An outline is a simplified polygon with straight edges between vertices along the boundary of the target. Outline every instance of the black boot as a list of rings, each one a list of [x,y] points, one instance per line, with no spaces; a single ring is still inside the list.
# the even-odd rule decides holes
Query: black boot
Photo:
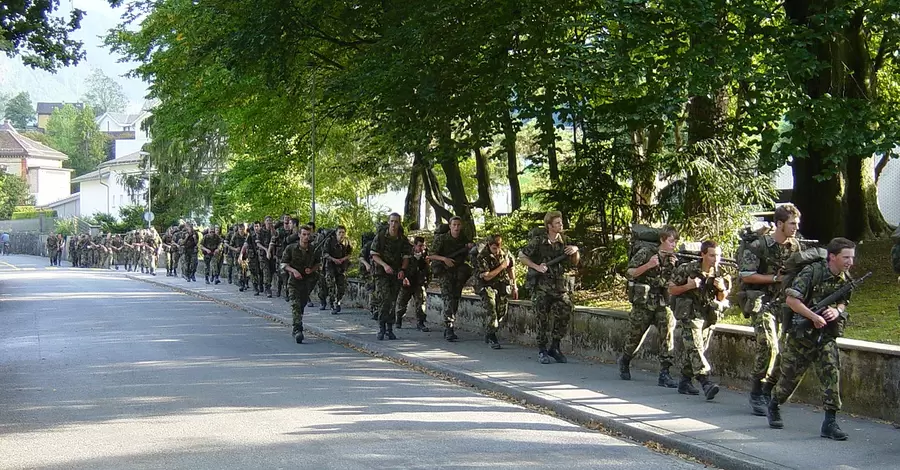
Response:
[[[397,338],[393,331],[392,326],[390,323],[386,323],[386,335],[389,340],[396,340]]]
[[[214,284],[217,285],[221,283],[220,279],[218,275],[217,274],[214,278]]]
[[[551,343],[550,349],[548,351],[548,355],[552,357],[557,363],[567,363],[567,358],[561,353],[560,349],[559,340],[555,338]]]
[[[619,372],[621,380],[631,380],[630,367],[630,362],[631,358],[628,356],[623,354],[618,360],[617,363],[619,367]]]
[[[397,319],[397,320],[394,326],[398,329],[402,329],[402,317],[401,319]]]
[[[486,335],[487,344],[488,343],[492,349],[501,349],[501,345],[496,335],[496,333],[490,333]]]
[[[751,407],[751,413],[756,416],[766,416],[766,404],[764,399],[762,389],[763,385],[760,379],[754,377],[751,384],[752,386],[749,399],[749,403]]]
[[[539,350],[538,357],[538,362],[542,364],[550,364],[552,361],[551,357],[547,354],[547,352],[544,348],[540,348]]]
[[[384,340],[385,335],[386,331],[386,323],[384,322],[379,322],[379,330],[376,337],[378,341]]]
[[[282,297],[282,290],[280,286],[276,289],[276,297]]]
[[[210,279],[208,274],[206,274],[205,277],[205,284],[210,284]]]
[[[767,416],[769,427],[777,429],[782,429],[784,425],[780,412],[779,403],[773,398],[769,403],[767,409]]]
[[[266,296],[268,298],[272,298],[272,293],[271,288],[267,287],[265,290]]]
[[[456,335],[453,327],[446,327],[444,331],[444,336],[445,340],[452,342],[454,342],[458,340],[458,336]]]
[[[257,282],[253,284],[254,296],[259,296],[261,291],[259,286]]]
[[[687,376],[682,376],[682,377],[678,385],[678,393],[682,394],[695,395],[699,395],[699,391],[692,383],[692,378]]]
[[[771,401],[772,393],[773,387],[774,389],[775,383],[773,382],[765,382],[762,386],[762,398],[764,402],[764,406],[767,407],[769,402]]]
[[[328,309],[327,303],[323,300],[320,305],[320,311],[324,311]]]
[[[705,396],[707,400],[711,400],[715,398],[715,397],[719,391],[719,386],[713,382],[708,379],[708,376],[704,375],[700,375],[698,378]]]
[[[298,344],[302,343],[303,339],[304,339],[302,323],[298,325],[294,325],[292,334],[295,340]]]
[[[428,328],[423,320],[419,320],[416,325],[416,329],[423,332],[430,332],[430,329]]]
[[[846,440],[849,436],[841,430],[836,420],[836,411],[832,410],[826,410],[825,418],[822,425],[820,436],[826,438],[841,441]]]
[[[670,375],[669,366],[663,366],[660,371],[658,379],[658,386],[670,388],[677,388],[678,384],[672,376]]]

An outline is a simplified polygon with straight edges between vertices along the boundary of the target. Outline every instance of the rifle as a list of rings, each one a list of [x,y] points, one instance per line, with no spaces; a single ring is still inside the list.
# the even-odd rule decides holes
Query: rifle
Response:
[[[855,280],[851,278],[849,282],[845,284],[839,289],[816,304],[810,309],[817,315],[821,316],[824,311],[832,304],[840,300],[850,292],[860,285],[867,278],[874,274],[870,271],[863,276]],[[805,330],[814,329],[812,321],[800,315],[793,314],[792,319],[792,324],[795,330]],[[823,335],[823,331],[820,331],[817,343],[821,342]],[[824,330],[824,326],[821,330]]]
[[[678,257],[693,260],[701,260],[702,256],[689,253],[678,252],[673,253]],[[720,264],[734,267],[735,268],[739,268],[739,265],[736,260],[728,258],[720,258]]]
[[[541,273],[534,269],[529,267],[526,275],[526,279],[525,284],[528,286],[533,286],[541,276],[548,274],[546,273]],[[566,260],[571,256],[564,253],[561,255],[546,262],[542,263],[548,267],[554,266]]]
[[[431,267],[432,271],[436,276],[440,276],[444,274],[446,270],[446,266],[443,261],[437,260],[431,260]],[[445,257],[452,259],[456,259],[455,258],[469,252],[471,248],[465,246]]]

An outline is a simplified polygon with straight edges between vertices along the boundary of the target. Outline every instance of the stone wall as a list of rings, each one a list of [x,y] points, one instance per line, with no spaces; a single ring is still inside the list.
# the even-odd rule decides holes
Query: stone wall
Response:
[[[841,358],[841,393],[844,411],[900,423],[900,347],[840,338]],[[564,339],[563,350],[612,364],[621,351],[628,326],[628,312],[578,307],[570,324],[570,334]],[[746,390],[749,385],[749,373],[754,360],[755,342],[751,328],[737,325],[717,325],[708,353],[714,377],[725,385]],[[509,341],[528,346],[534,344],[535,322],[529,301],[511,301],[507,320],[499,335],[503,341]],[[478,297],[465,295],[461,301],[458,317],[458,327],[463,330],[481,332],[483,322]],[[822,393],[814,370],[810,370],[791,400],[816,405],[822,404]],[[655,328],[651,328],[646,335],[639,355],[635,359],[635,366],[652,370],[659,368],[655,355],[657,341]],[[361,308],[367,301],[365,287],[356,280],[350,280],[346,302]],[[430,322],[439,322],[442,305],[439,292],[428,292],[427,314]],[[676,350],[680,349],[680,332],[676,331]]]

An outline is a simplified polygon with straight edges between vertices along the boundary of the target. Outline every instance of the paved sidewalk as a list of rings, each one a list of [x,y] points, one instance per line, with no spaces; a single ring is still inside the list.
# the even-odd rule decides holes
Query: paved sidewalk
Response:
[[[541,365],[536,361],[536,349],[507,343],[502,350],[490,350],[478,332],[460,332],[461,342],[449,343],[443,340],[441,327],[431,324],[433,332],[425,333],[410,329],[395,330],[397,341],[375,341],[376,324],[363,310],[347,309],[337,316],[313,307],[307,310],[304,322],[306,330],[317,336],[383,357],[408,363],[458,380],[484,390],[499,392],[522,402],[549,408],[562,417],[584,424],[597,425],[642,442],[654,441],[719,467],[731,469],[813,468],[817,469],[900,469],[900,431],[889,425],[839,414],[841,427],[851,436],[847,442],[836,442],[818,437],[823,412],[808,406],[791,404],[782,407],[785,429],[770,429],[765,418],[750,415],[746,394],[724,390],[710,403],[701,397],[680,395],[674,390],[656,386],[656,375],[633,370],[633,381],[621,381],[614,365],[600,364],[570,356],[567,364]],[[172,288],[290,325],[290,307],[285,301],[239,292],[236,286],[225,284],[217,286],[186,282],[180,278],[128,274],[132,278]],[[292,341],[289,329],[285,327],[285,341]]]

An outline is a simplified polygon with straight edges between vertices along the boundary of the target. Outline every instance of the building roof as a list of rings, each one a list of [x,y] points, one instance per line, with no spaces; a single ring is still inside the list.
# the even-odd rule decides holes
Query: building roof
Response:
[[[68,156],[56,150],[21,135],[17,131],[9,122],[0,124],[0,156],[10,157],[33,158],[37,158],[57,160],[67,160]]]
[[[84,105],[83,103],[71,103],[49,102],[37,102],[37,115],[51,115],[54,110],[61,108],[66,104],[70,104],[79,110],[83,109]]]
[[[142,111],[143,112],[133,114],[116,112],[107,112],[95,119],[98,124],[106,117],[107,117],[118,125],[123,127],[128,126],[134,126],[141,117],[149,113]]]
[[[60,206],[65,204],[80,199],[80,192],[76,192],[66,197],[52,202],[45,205],[45,207],[51,208]]]
[[[113,166],[132,164],[139,164],[143,158],[146,152],[140,151],[125,155],[121,157],[109,160],[103,162],[98,165],[97,169]]]
[[[82,175],[78,177],[71,179],[70,183],[79,183],[88,181],[97,180],[101,179],[101,171],[102,170],[98,169]]]

